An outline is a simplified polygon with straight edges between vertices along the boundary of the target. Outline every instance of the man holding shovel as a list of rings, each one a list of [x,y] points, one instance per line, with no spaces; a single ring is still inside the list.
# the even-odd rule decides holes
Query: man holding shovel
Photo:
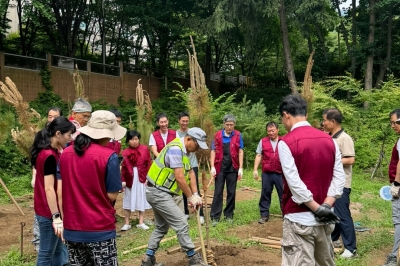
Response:
[[[151,235],[149,240],[145,258],[142,261],[142,266],[161,266],[165,265],[156,262],[155,253],[159,246],[160,241],[167,233],[170,226],[175,230],[178,240],[182,248],[186,253],[189,259],[189,266],[207,266],[199,254],[195,253],[194,249],[195,247],[189,235],[189,228],[187,220],[184,214],[174,201],[174,197],[179,196],[183,193],[186,195],[189,204],[196,209],[202,205],[202,199],[198,193],[195,174],[190,165],[190,161],[188,154],[199,149],[208,149],[206,142],[206,133],[200,128],[195,127],[188,130],[187,135],[182,138],[176,138],[165,146],[161,151],[151,166],[147,176],[147,180],[146,199],[153,209],[155,221],[155,229]]]

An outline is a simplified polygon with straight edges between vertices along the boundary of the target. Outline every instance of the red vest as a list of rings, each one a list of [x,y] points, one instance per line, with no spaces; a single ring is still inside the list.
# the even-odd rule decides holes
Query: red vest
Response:
[[[133,149],[134,148],[127,148],[122,152],[123,160],[122,164],[121,173],[122,182],[126,182],[126,186],[131,189],[133,182],[133,167],[137,167],[138,170],[139,180],[141,183],[145,183],[148,170],[149,170],[152,162],[149,150],[147,146],[140,144],[137,148]]]
[[[389,179],[391,184],[395,179],[397,169],[397,165],[399,160],[399,152],[397,149],[397,144],[399,140],[398,140],[394,146],[392,150],[392,154],[389,166]]]
[[[165,144],[164,143],[163,139],[159,130],[156,131],[152,133],[156,143],[157,148],[157,152],[160,153],[161,151],[165,146],[167,144],[176,138],[176,131],[174,130],[168,129],[168,131],[167,140]]]
[[[219,130],[221,131],[216,132],[214,136],[214,140],[215,156],[214,166],[216,170],[216,174],[218,175],[221,169],[222,162],[223,156],[223,142],[222,138],[223,138],[222,134],[223,130]],[[234,130],[230,142],[230,148],[232,163],[233,168],[236,170],[240,169],[239,168],[239,160],[240,138],[240,132],[236,130]]]
[[[282,170],[279,158],[279,154],[276,147],[275,151],[274,151],[269,137],[266,137],[262,139],[262,172],[267,173],[269,172],[282,173]],[[278,136],[278,141],[283,138],[279,137]]]
[[[121,143],[119,141],[115,140],[108,142],[106,146],[107,147],[111,149],[119,156],[121,152]]]
[[[300,178],[313,195],[313,199],[319,204],[323,203],[326,197],[333,175],[333,170],[335,162],[335,157],[336,149],[332,138],[327,134],[310,126],[301,126],[293,130],[281,139],[288,145],[288,146],[293,156]],[[284,190],[282,199],[283,213],[284,214],[303,212],[310,211],[308,207],[304,204],[299,205],[292,200],[292,194],[284,177]]]
[[[44,164],[46,160],[49,156],[53,155],[56,159],[57,165],[59,161],[59,154],[56,150],[52,149],[44,149],[40,151],[35,164],[36,174],[36,179],[34,189],[34,210],[37,215],[48,218],[52,218],[52,214],[49,207],[45,191],[44,178]],[[58,178],[54,177],[54,190],[57,198],[57,179]],[[58,198],[57,201],[58,204]]]
[[[63,218],[64,227],[69,230],[93,232],[101,232],[115,230],[115,211],[107,195],[105,182],[107,163],[114,151],[108,148],[92,142],[86,150],[81,158],[75,152],[73,146],[69,146],[64,150],[60,159],[60,171],[62,179],[62,192],[64,219]]]

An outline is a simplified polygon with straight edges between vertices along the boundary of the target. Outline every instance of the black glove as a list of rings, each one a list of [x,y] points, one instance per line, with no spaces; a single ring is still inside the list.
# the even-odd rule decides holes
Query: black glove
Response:
[[[340,218],[331,210],[331,206],[329,204],[325,203],[323,203],[314,213],[315,217],[317,221],[322,223],[329,224],[339,223],[340,222]]]

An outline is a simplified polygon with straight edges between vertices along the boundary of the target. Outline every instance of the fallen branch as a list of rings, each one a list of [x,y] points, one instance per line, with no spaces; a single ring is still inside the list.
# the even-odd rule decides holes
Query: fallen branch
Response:
[[[134,251],[140,250],[148,247],[147,243],[146,245],[144,245],[128,250],[122,252],[123,255],[130,253]],[[172,236],[174,237],[171,237],[161,240],[160,243],[166,242],[167,241],[172,240],[177,238],[177,236]]]

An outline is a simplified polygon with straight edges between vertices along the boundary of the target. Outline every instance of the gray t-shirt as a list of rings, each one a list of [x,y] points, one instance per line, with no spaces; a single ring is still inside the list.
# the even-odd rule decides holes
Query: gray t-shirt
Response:
[[[262,154],[262,141],[261,139],[257,147],[256,152],[258,154]],[[274,151],[276,150],[276,148],[278,141],[274,141],[270,139],[270,141]]]
[[[195,154],[196,153],[189,153],[188,157],[189,157],[190,162],[191,166],[191,168],[198,167],[198,163],[197,158]],[[182,138],[184,138],[187,134],[187,132],[182,132],[178,130],[176,130],[177,136],[177,137]]]

